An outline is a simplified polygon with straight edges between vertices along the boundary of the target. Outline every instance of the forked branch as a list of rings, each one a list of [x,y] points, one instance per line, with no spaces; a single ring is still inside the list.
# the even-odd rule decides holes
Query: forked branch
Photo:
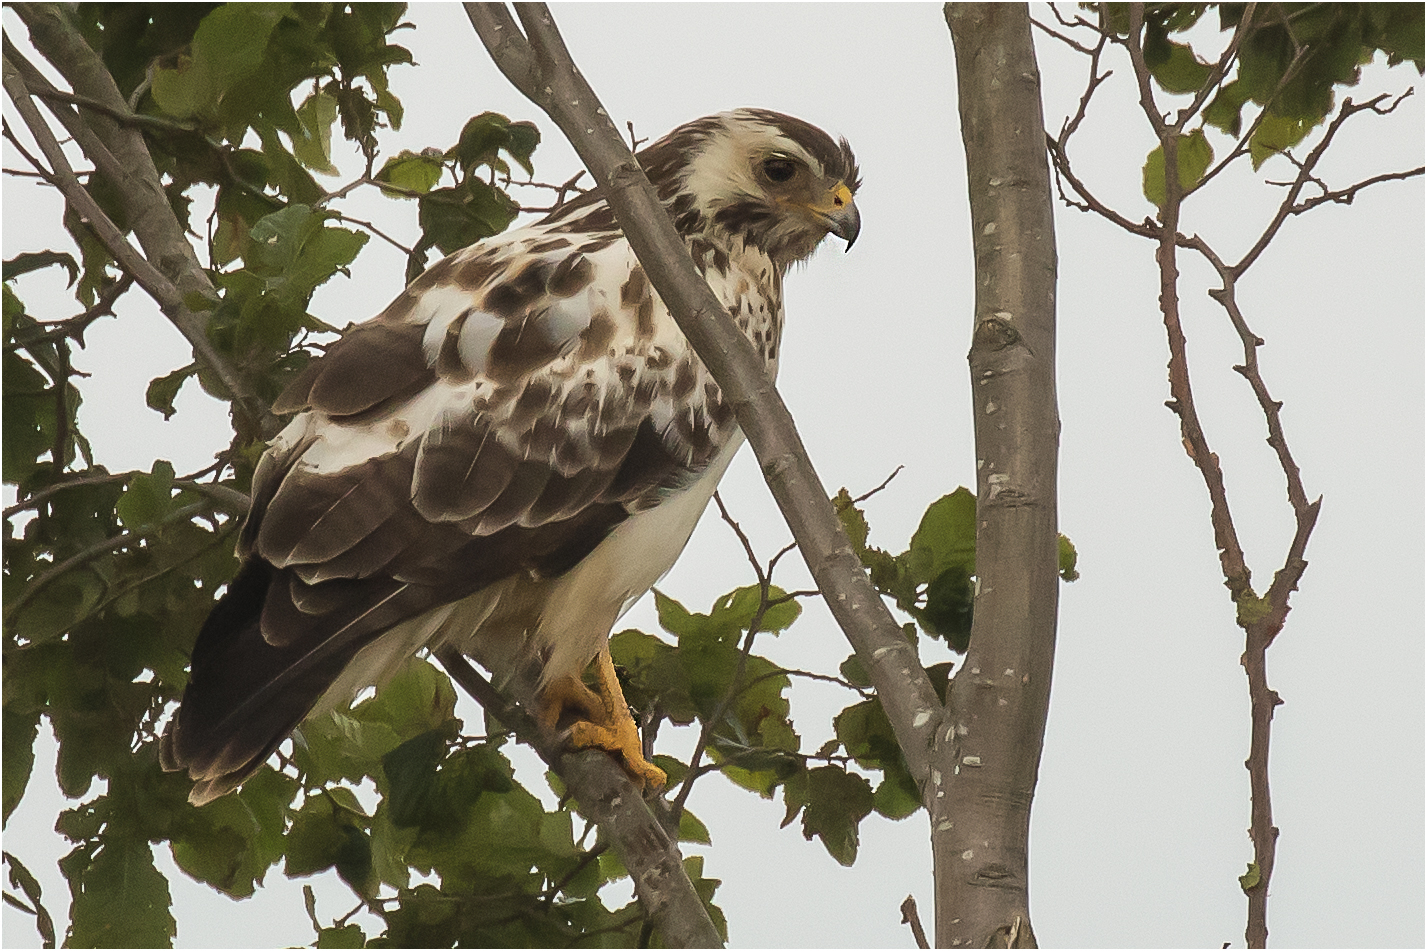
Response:
[[[1239,261],[1228,264],[1200,235],[1180,232],[1183,203],[1233,162],[1249,154],[1249,142],[1267,114],[1267,106],[1260,109],[1224,159],[1186,188],[1174,173],[1167,174],[1159,220],[1134,221],[1098,199],[1071,166],[1067,142],[1100,84],[1099,53],[1106,38],[1125,47],[1134,74],[1141,108],[1162,149],[1165,169],[1178,169],[1177,152],[1182,132],[1225,79],[1244,40],[1274,12],[1258,11],[1250,4],[1207,80],[1189,105],[1170,120],[1160,110],[1141,41],[1146,6],[1131,4],[1128,35],[1120,38],[1082,18],[1070,23],[1056,13],[1063,26],[1100,30],[1103,43],[1093,46],[1045,29],[1091,59],[1091,74],[1074,119],[1068,121],[1060,137],[1047,140],[1066,204],[1099,215],[1130,233],[1155,241],[1160,281],[1160,308],[1169,341],[1170,408],[1179,416],[1185,449],[1202,475],[1211,501],[1211,518],[1225,582],[1236,605],[1236,620],[1245,632],[1246,646],[1242,661],[1248,676],[1251,702],[1250,786],[1253,863],[1241,881],[1249,901],[1246,937],[1250,948],[1267,945],[1266,906],[1278,832],[1273,823],[1268,777],[1270,729],[1274,709],[1281,701],[1266,681],[1266,651],[1285,623],[1292,595],[1307,566],[1305,555],[1322,500],[1310,500],[1285,436],[1280,403],[1273,398],[1261,371],[1257,350],[1265,342],[1252,331],[1237,299],[1237,282],[1271,244],[1289,218],[1330,202],[1350,203],[1359,192],[1377,184],[1423,175],[1423,168],[1374,175],[1346,188],[1332,189],[1317,176],[1316,169],[1349,118],[1362,112],[1391,113],[1408,94],[1393,98],[1385,94],[1357,104],[1347,97],[1303,160],[1282,152],[1296,170],[1286,189],[1277,209]],[[1256,594],[1236,530],[1218,457],[1211,449],[1196,411],[1180,311],[1179,274],[1176,255],[1180,248],[1195,251],[1213,267],[1221,283],[1207,292],[1223,309],[1243,345],[1243,362],[1233,367],[1248,383],[1266,423],[1267,439],[1282,472],[1296,525],[1282,564],[1264,595]],[[1311,51],[1300,42],[1284,67],[1269,106],[1297,74]],[[1311,185],[1321,193],[1306,199],[1302,194]]]

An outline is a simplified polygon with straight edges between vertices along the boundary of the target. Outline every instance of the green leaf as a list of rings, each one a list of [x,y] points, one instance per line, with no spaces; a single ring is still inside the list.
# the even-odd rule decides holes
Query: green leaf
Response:
[[[472,169],[481,165],[494,166],[499,162],[498,153],[507,147],[511,141],[510,120],[503,115],[492,112],[485,112],[468,120],[462,130],[457,144],[451,151],[451,156],[457,159],[463,171],[469,174]]]
[[[832,500],[836,512],[844,530],[856,553],[861,557],[866,550],[866,544],[870,529],[864,514],[854,503],[848,490],[843,486]]]
[[[883,769],[889,764],[901,764],[903,758],[894,733],[879,700],[875,698],[850,705],[833,718],[836,737],[861,767]]]
[[[704,856],[688,856],[682,861],[685,871],[696,892],[705,906],[711,920],[722,941],[727,944],[727,923],[723,911],[712,902],[717,887],[721,884],[721,880],[704,877]]]
[[[1243,106],[1249,101],[1249,94],[1245,85],[1237,80],[1222,85],[1202,114],[1206,124],[1217,128],[1237,138],[1241,130],[1241,114]]]
[[[1076,568],[1078,558],[1078,554],[1071,540],[1063,534],[1058,534],[1057,538],[1058,550],[1058,573],[1063,581],[1072,582],[1078,579],[1080,575]]]
[[[80,275],[80,267],[70,253],[48,250],[41,252],[23,253],[3,262],[3,281],[9,281],[20,276],[49,266],[62,265],[69,274],[69,283],[71,287]]]
[[[353,824],[344,809],[337,808],[326,796],[314,795],[309,797],[295,816],[287,835],[284,873],[290,878],[310,875],[334,867],[348,846],[347,828]]]
[[[138,473],[131,478],[124,494],[116,505],[116,511],[122,524],[131,531],[159,522],[172,509],[174,470],[172,464],[165,460],[156,460],[150,474]]]
[[[705,824],[686,808],[681,814],[679,823],[678,840],[684,842],[692,842],[707,845],[711,845],[711,837]]]
[[[379,884],[374,872],[371,838],[363,829],[351,824],[345,824],[340,827],[343,838],[334,860],[334,865],[340,877],[359,895],[369,900],[374,898]]]
[[[803,818],[802,826],[804,837],[810,841],[816,835],[832,857],[845,866],[851,866],[855,861],[859,842],[858,825],[873,809],[872,787],[864,777],[849,773],[840,766],[830,765],[809,770],[790,779],[785,786],[785,800],[788,804],[788,815],[783,824],[787,824],[801,810]]]
[[[1156,34],[1162,38],[1161,42],[1151,43],[1147,35],[1144,51],[1146,63],[1152,76],[1166,92],[1178,94],[1191,94],[1197,92],[1209,78],[1213,68],[1208,64],[1200,62],[1188,45],[1171,42],[1161,34]]]
[[[91,611],[105,594],[105,584],[89,568],[78,568],[49,583],[20,610],[14,622],[17,634],[29,644],[43,643],[60,636]]]
[[[34,744],[38,734],[39,709],[21,712],[18,708],[19,704],[7,704],[3,710],[3,755],[0,759],[0,767],[3,771],[3,815],[5,824],[23,797],[34,765]]]
[[[314,171],[327,175],[337,175],[338,170],[331,160],[331,142],[332,128],[337,118],[337,103],[331,96],[319,91],[310,95],[296,111],[303,134],[292,138],[292,154],[301,163]]]
[[[352,262],[369,239],[368,235],[348,229],[326,226],[326,212],[315,212],[306,205],[295,204],[264,217],[253,225],[244,253],[245,264],[252,272],[265,278],[263,294],[276,296],[279,302],[303,308],[314,290]]]
[[[204,17],[195,34],[188,54],[179,54],[175,68],[161,66],[154,75],[151,92],[158,105],[172,116],[181,119],[197,117],[216,119],[221,101],[228,92],[258,70],[273,29],[288,9],[289,4],[270,3],[221,5]]]
[[[1264,162],[1274,156],[1287,151],[1301,142],[1318,123],[1312,119],[1308,119],[1266,115],[1250,139],[1250,154],[1253,168],[1257,171]]]
[[[267,870],[282,858],[285,846],[284,829],[288,808],[299,790],[299,782],[265,766],[246,782],[236,795],[223,796],[197,809],[185,812],[185,817],[171,839],[171,847],[176,864],[191,876],[235,898],[250,897],[262,882]]]
[[[873,807],[880,814],[890,819],[899,820],[910,816],[922,807],[919,790],[909,774],[902,770],[892,770],[887,773],[877,787],[873,795]]]
[[[1242,890],[1246,893],[1259,886],[1262,880],[1262,874],[1261,869],[1257,863],[1248,863],[1246,873],[1240,876],[1238,880]]]
[[[185,381],[196,374],[198,369],[195,362],[149,382],[146,392],[146,402],[149,407],[161,413],[166,421],[176,413],[174,402],[178,393]]]
[[[955,652],[963,653],[968,649],[971,632],[975,596],[972,578],[961,567],[952,567],[941,573],[928,584],[924,596],[924,606],[913,615],[930,635],[944,639]]]
[[[1202,129],[1178,137],[1177,152],[1178,179],[1181,195],[1198,184],[1213,161],[1213,150]],[[1148,200],[1162,210],[1166,200],[1166,179],[1164,150],[1162,144],[1150,152],[1143,169],[1143,192]]]
[[[509,137],[505,149],[529,175],[533,175],[532,156],[541,139],[540,133],[534,124],[525,121],[512,122],[508,129]]]
[[[0,376],[3,386],[4,397],[0,404],[0,418],[3,431],[0,444],[3,448],[3,480],[15,485],[27,483],[39,457],[50,452],[55,417],[54,400],[48,389],[48,380],[32,363],[18,352],[7,349],[3,357],[3,372]]]
[[[694,633],[700,628],[698,619],[704,616],[691,613],[679,602],[655,588],[654,592],[657,617],[662,628],[678,637]]]
[[[81,872],[78,881],[72,880],[71,928],[67,943],[68,947],[113,948],[133,947],[148,948],[171,947],[176,933],[176,924],[170,910],[171,902],[167,879],[155,868],[151,849],[147,841],[125,837],[111,833],[103,837],[101,845],[91,864]]]
[[[419,198],[418,220],[423,230],[422,248],[435,246],[447,255],[503,231],[518,214],[518,206],[503,192],[473,176],[459,186],[432,190]]]
[[[388,159],[374,177],[376,181],[391,184],[404,192],[386,191],[392,197],[413,197],[402,192],[428,193],[439,182],[445,168],[442,152],[435,149],[427,149],[420,153],[404,150],[397,155]]]
[[[927,583],[949,569],[957,568],[971,576],[975,571],[976,503],[975,495],[968,488],[962,487],[932,503],[925,512],[910,545],[910,551],[919,582]]]
[[[42,941],[42,947],[55,947],[56,937],[54,923],[48,911],[44,906],[41,886],[30,870],[13,855],[7,852],[3,854],[5,863],[9,868],[8,877],[12,887],[19,888],[28,900],[36,920],[36,929]],[[6,900],[10,904],[10,897],[7,893]]]
[[[426,826],[430,828],[454,826],[459,820],[437,786],[437,769],[446,754],[447,738],[440,730],[430,730],[404,742],[382,758],[382,765],[386,780],[386,804],[392,823],[398,827]]]
[[[871,687],[870,678],[857,655],[855,653],[848,656],[839,667],[839,671],[848,682],[859,687]]]
[[[382,758],[404,742],[433,730],[453,737],[461,723],[454,716],[455,695],[448,679],[424,660],[412,659],[373,697],[347,712],[333,711],[323,717],[309,718],[294,735],[294,760],[309,784],[324,784],[344,779],[355,783],[368,775],[380,780],[383,771],[378,768]]]
[[[367,937],[359,925],[349,924],[344,926],[319,929],[316,944],[317,949],[337,949],[362,948],[366,946]]]

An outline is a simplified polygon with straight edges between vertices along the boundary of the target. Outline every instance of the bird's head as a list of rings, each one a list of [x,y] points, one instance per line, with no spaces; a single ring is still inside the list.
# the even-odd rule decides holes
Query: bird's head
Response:
[[[860,231],[860,217],[853,198],[860,184],[857,164],[846,139],[838,142],[811,124],[783,114],[762,109],[741,109],[689,122],[639,153],[640,161],[671,213],[677,228],[685,235],[718,232],[762,249],[782,268],[808,257],[828,233],[845,239],[849,249]]]

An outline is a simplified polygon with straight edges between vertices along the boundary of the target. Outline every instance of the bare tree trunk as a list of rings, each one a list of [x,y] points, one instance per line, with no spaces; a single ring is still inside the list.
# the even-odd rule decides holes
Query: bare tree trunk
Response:
[[[978,469],[977,592],[969,653],[949,688],[949,718],[938,736],[927,803],[931,816],[936,887],[936,944],[941,947],[1035,946],[1029,918],[1027,858],[1030,807],[1037,775],[1049,700],[1058,596],[1056,479],[1059,426],[1054,379],[1055,252],[1051,197],[1038,73],[1025,5],[947,4],[945,13],[956,54],[961,122],[966,153],[976,265],[975,325],[970,355]]]

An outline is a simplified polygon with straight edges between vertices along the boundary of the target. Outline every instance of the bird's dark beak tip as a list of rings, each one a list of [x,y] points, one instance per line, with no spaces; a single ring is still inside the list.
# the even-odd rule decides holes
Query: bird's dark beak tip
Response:
[[[845,252],[850,251],[859,236],[861,227],[860,214],[854,205],[849,205],[830,216],[831,232],[847,242]]]

